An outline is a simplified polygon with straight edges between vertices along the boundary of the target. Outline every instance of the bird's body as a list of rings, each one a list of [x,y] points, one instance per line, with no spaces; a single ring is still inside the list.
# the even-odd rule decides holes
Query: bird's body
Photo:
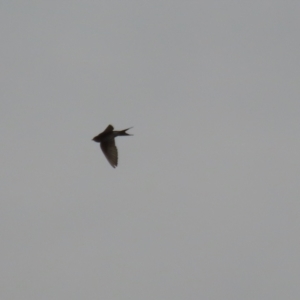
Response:
[[[94,141],[100,143],[100,146],[104,154],[111,166],[115,168],[118,164],[118,153],[117,149],[115,145],[115,137],[120,136],[131,136],[131,134],[127,134],[126,131],[133,127],[131,127],[124,130],[118,131],[113,131],[113,128],[114,129],[112,125],[108,125],[108,126],[103,132],[96,136],[92,139]]]

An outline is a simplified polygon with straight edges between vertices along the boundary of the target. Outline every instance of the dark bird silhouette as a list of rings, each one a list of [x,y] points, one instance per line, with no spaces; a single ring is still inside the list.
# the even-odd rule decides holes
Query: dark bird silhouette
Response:
[[[93,138],[92,140],[96,142],[100,143],[100,146],[104,154],[108,161],[114,169],[118,164],[118,152],[115,143],[115,137],[120,136],[132,136],[131,134],[127,134],[126,131],[133,127],[131,127],[124,130],[118,131],[113,131],[114,127],[112,125],[108,125],[108,127],[101,133]]]

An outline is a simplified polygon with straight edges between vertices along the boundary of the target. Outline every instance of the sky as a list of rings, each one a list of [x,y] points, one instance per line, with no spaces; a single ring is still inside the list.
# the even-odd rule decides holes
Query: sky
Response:
[[[184,299],[243,300],[293,300],[300,298],[300,203],[300,142],[299,138],[300,92],[300,2],[289,0],[219,1],[215,0],[183,1],[176,0],[124,1],[75,0],[29,1],[0,1],[0,78],[1,82],[0,123],[1,188],[0,193],[0,298],[14,300],[104,299],[109,300],[180,300]],[[133,126],[130,137],[118,137],[119,165],[113,170],[92,138],[111,124],[119,130]]]

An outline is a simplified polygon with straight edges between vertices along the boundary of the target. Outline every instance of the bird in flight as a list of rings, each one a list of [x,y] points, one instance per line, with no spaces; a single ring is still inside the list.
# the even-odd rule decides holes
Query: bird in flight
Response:
[[[114,169],[118,164],[118,152],[115,143],[115,137],[120,136],[132,136],[131,134],[127,134],[126,131],[133,127],[131,127],[120,131],[113,131],[114,127],[112,125],[108,125],[108,127],[101,133],[93,138],[92,140],[96,142],[100,143],[100,146],[104,154],[108,161]]]

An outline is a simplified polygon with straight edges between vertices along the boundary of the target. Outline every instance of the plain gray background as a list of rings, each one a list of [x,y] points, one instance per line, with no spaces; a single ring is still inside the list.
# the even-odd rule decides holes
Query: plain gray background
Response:
[[[0,299],[44,300],[53,299],[157,300],[208,299],[233,300],[298,299],[300,295],[300,224],[299,215],[300,143],[299,139],[300,89],[300,1],[219,1],[207,0],[199,1],[90,1],[17,1],[0,1],[1,116],[0,121],[1,164],[0,253]],[[135,136],[116,138],[119,151],[119,165],[115,170],[110,166],[99,148],[91,139],[109,124],[120,130],[134,125],[130,131]]]

